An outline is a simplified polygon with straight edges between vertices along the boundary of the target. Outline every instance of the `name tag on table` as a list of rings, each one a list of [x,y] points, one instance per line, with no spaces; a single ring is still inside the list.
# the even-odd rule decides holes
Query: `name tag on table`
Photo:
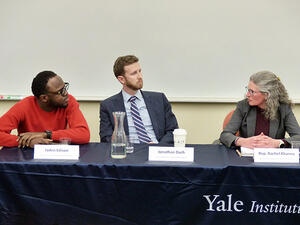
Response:
[[[254,149],[242,147],[240,148],[241,150],[241,155],[244,156],[249,157],[253,157],[254,155]]]
[[[149,153],[148,157],[149,161],[163,161],[182,162],[193,162],[194,160],[194,148],[192,147],[165,147],[149,146]]]
[[[261,162],[280,163],[299,163],[299,149],[283,148],[255,148],[254,151],[254,162]]]
[[[78,160],[79,158],[79,145],[35,145],[34,148],[34,159],[51,159]]]

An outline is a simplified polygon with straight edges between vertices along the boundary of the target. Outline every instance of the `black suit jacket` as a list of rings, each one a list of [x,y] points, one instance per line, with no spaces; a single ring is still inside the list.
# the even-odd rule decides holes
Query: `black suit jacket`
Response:
[[[156,137],[159,143],[165,143],[169,144],[173,143],[173,133],[174,129],[178,128],[178,124],[176,118],[171,109],[171,106],[166,97],[163,93],[155,92],[141,91],[149,114]],[[100,106],[100,136],[101,142],[111,142],[111,138],[114,128],[114,120],[112,112],[119,111],[126,112],[125,108],[124,103],[122,92],[121,92],[103,101]],[[126,115],[124,122],[124,129],[127,136],[129,133],[128,122]]]

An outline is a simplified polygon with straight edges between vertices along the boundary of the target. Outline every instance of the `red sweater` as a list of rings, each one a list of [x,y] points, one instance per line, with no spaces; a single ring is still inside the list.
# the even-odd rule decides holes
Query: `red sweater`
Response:
[[[17,103],[6,113],[0,118],[0,146],[4,146],[11,147],[18,146],[17,137],[18,136],[10,134],[11,130],[16,129],[18,130],[18,134],[26,132],[43,132],[46,130],[52,131],[52,137],[53,141],[58,141],[62,138],[70,138],[72,143],[77,144],[81,144],[88,143],[90,138],[90,132],[86,121],[82,113],[79,108],[79,104],[73,96],[69,95],[69,105],[65,108],[58,108],[51,112],[46,112],[39,107],[37,100],[34,96],[29,96]]]

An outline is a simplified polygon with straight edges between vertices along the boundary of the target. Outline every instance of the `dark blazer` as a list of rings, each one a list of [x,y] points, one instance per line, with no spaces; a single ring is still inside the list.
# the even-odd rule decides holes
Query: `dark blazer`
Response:
[[[173,135],[172,133],[178,126],[176,118],[171,109],[171,106],[166,97],[163,93],[155,92],[141,91],[145,102],[146,107],[148,111],[156,137],[159,143],[166,143],[170,144],[173,143]],[[124,103],[122,92],[110,97],[102,102],[100,106],[100,136],[101,142],[111,142],[111,138],[114,128],[114,121],[113,117],[112,112],[119,111],[126,112],[125,108]],[[124,129],[127,136],[129,132],[127,117],[127,115],[124,120]]]
[[[231,119],[223,131],[220,136],[220,141],[229,148],[232,145],[236,138],[235,134],[238,130],[240,136],[245,138],[249,137],[254,136],[255,132],[256,124],[256,111],[257,107],[249,105],[246,98],[238,103],[234,113],[233,114]],[[292,111],[290,106],[286,104],[280,104],[276,117],[276,119],[270,121],[270,127],[268,136],[274,139],[285,139],[289,144],[292,141],[300,141],[300,129],[297,121]],[[285,138],[286,131],[289,134],[290,138]]]

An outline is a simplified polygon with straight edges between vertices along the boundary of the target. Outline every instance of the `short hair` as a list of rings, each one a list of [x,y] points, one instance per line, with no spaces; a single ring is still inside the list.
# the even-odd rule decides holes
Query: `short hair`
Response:
[[[132,55],[125,55],[127,56],[122,56],[118,57],[114,64],[113,69],[114,73],[116,77],[124,75],[125,73],[124,67],[128,65],[132,64],[139,61],[139,60],[136,56]]]
[[[43,71],[39,73],[38,73],[34,79],[33,79],[31,88],[32,90],[33,95],[38,98],[41,95],[47,93],[47,84],[49,79],[58,75],[51,71]]]
[[[276,118],[276,114],[279,107],[281,103],[286,104],[287,104],[292,107],[292,103],[289,98],[288,93],[286,89],[280,80],[278,76],[273,73],[269,71],[261,71],[254,74],[250,77],[250,81],[251,81],[256,85],[257,85],[260,91],[261,92],[266,93],[268,94],[266,102],[266,107],[264,113],[265,117],[268,119],[272,120]]]

